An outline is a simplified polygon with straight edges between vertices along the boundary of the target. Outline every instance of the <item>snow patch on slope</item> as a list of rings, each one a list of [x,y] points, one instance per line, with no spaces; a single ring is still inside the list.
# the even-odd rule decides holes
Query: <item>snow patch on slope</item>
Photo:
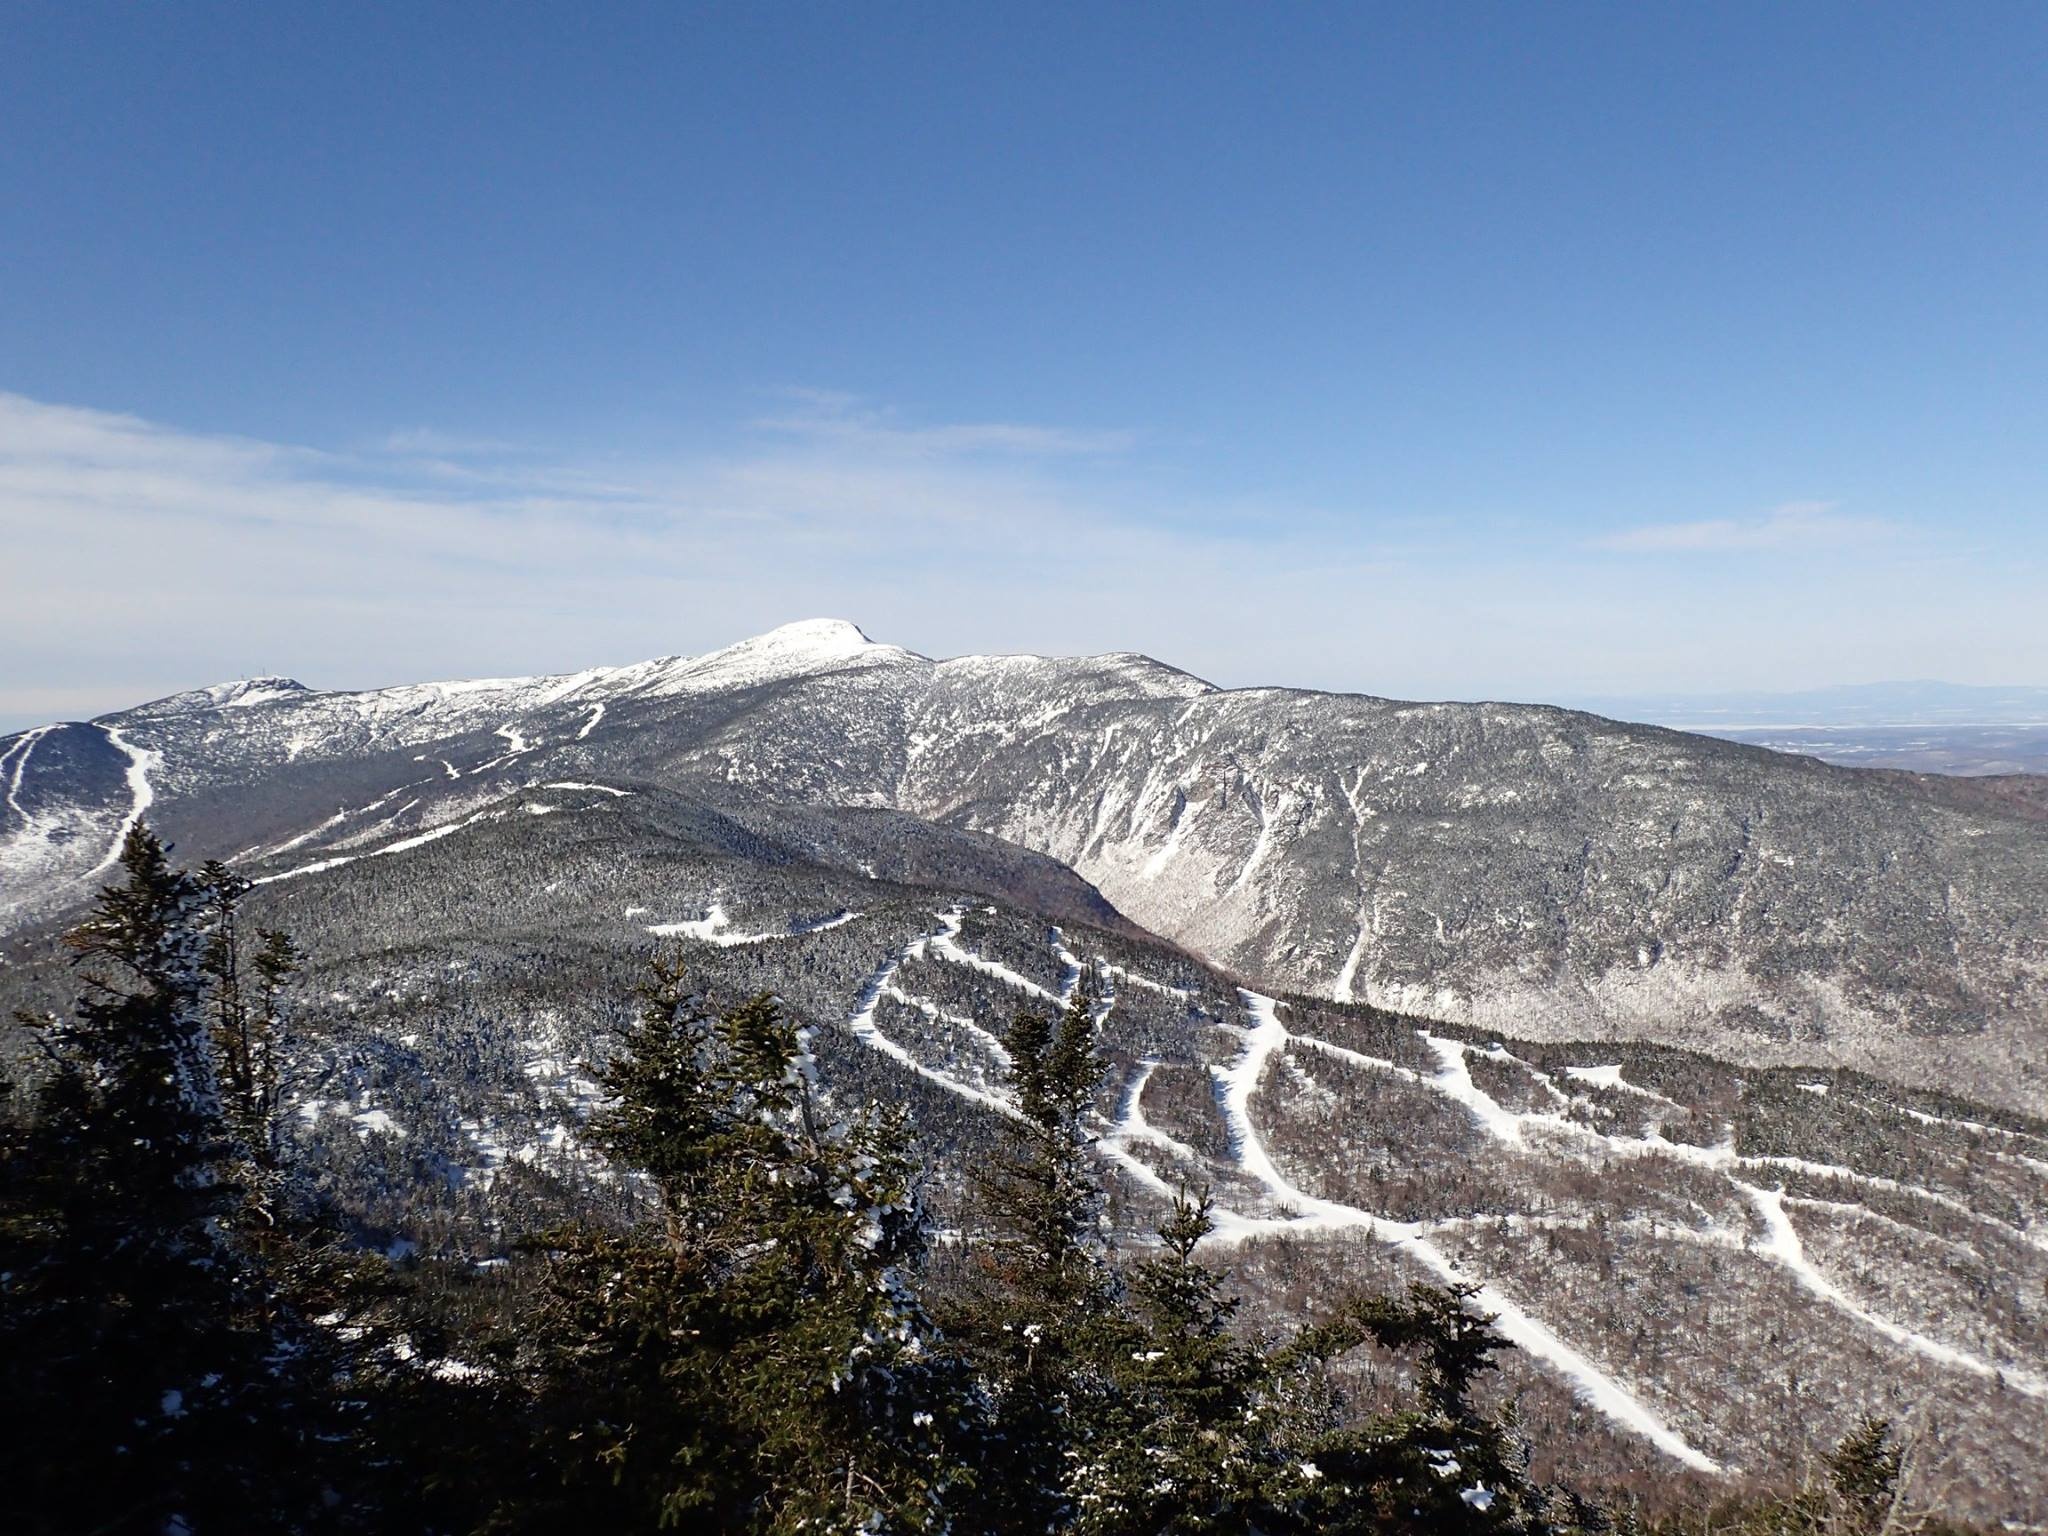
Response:
[[[822,919],[790,925],[786,930],[754,933],[736,932],[731,929],[730,919],[721,901],[713,900],[704,918],[647,926],[646,931],[658,937],[681,937],[722,947],[748,945],[825,931],[856,920],[863,914],[853,911],[844,911]]]

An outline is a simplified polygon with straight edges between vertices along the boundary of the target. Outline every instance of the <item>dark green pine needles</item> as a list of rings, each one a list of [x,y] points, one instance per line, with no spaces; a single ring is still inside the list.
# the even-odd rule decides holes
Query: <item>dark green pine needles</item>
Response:
[[[335,1422],[321,1415],[320,1340],[295,1322],[245,1230],[253,1171],[249,1142],[271,1140],[237,1084],[235,1114],[225,1106],[214,1025],[241,984],[237,958],[219,944],[221,903],[208,881],[173,867],[160,840],[138,825],[121,847],[122,882],[102,890],[89,916],[67,939],[82,972],[83,994],[72,1018],[24,1018],[43,1049],[29,1113],[6,1118],[0,1155],[0,1429],[9,1530],[124,1532],[266,1530],[298,1526],[318,1503],[315,1440]]]
[[[964,1374],[942,1351],[906,1275],[924,1241],[901,1124],[880,1112],[838,1113],[821,1092],[803,1034],[765,994],[715,1017],[686,994],[679,969],[658,965],[623,1051],[604,1076],[616,1103],[593,1119],[591,1137],[624,1176],[644,1181],[653,1214],[623,1234],[578,1229],[552,1235],[548,1295],[524,1366],[543,1421],[541,1460],[563,1480],[552,1494],[530,1487],[502,1514],[506,1524],[622,1530],[671,1529],[769,1532],[938,1531],[967,1454],[962,1442],[972,1405]]]

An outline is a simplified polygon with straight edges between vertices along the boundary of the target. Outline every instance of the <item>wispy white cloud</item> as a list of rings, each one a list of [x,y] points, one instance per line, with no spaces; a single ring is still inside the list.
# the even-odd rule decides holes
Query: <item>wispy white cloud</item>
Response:
[[[855,402],[805,401],[798,415],[848,422],[844,430],[763,433],[720,457],[591,466],[525,450],[422,457],[387,445],[350,455],[177,430],[132,417],[0,395],[0,726],[121,707],[145,696],[232,677],[285,672],[320,687],[548,671],[707,649],[795,618],[832,614],[924,652],[1142,650],[1224,683],[1293,683],[1403,696],[1518,696],[1751,686],[1781,676],[1786,655],[1800,656],[1799,683],[1984,671],[2048,676],[2034,581],[2019,562],[1841,578],[1806,574],[1814,562],[1725,563],[1679,559],[1651,567],[1552,548],[1508,547],[1469,521],[1279,514],[1253,498],[1196,507],[1143,496],[1143,477],[1088,432],[975,424],[907,426]],[[1841,514],[1809,505],[1746,521],[1637,530],[1630,549],[1785,549],[1850,535]]]
[[[378,445],[383,452],[400,455],[436,458],[462,458],[511,454],[518,453],[518,445],[501,439],[448,433],[429,427],[414,427],[389,433]]]
[[[855,395],[799,387],[778,392],[791,404],[788,410],[755,419],[755,428],[800,439],[908,456],[1007,455],[1022,457],[1065,457],[1121,453],[1135,446],[1135,433],[1115,430],[1083,430],[1024,423],[986,422],[915,425],[903,422],[896,412],[871,406]]]
[[[1886,522],[1841,514],[1833,502],[1804,501],[1785,503],[1760,516],[1645,525],[1616,532],[1590,541],[1596,549],[1641,553],[1734,553],[1835,547],[1871,543],[1894,535],[1898,531]]]
[[[861,425],[796,446],[777,441],[720,458],[595,469],[473,443],[461,463],[412,452],[451,446],[421,433],[402,433],[365,452],[344,455],[178,431],[132,417],[0,394],[0,656],[0,715],[22,716],[57,704],[74,711],[101,686],[101,709],[132,701],[143,679],[161,692],[231,675],[291,671],[316,684],[357,685],[415,677],[545,670],[712,647],[801,615],[841,613],[905,643],[960,647],[1110,649],[1147,644],[1148,617],[1225,579],[1218,540],[1185,540],[1024,464],[984,462],[990,444],[1061,444],[1062,433],[981,426],[904,429]]]

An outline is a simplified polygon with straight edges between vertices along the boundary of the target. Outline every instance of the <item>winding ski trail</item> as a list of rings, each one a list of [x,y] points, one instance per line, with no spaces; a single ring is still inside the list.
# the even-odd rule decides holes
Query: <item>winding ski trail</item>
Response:
[[[1178,1146],[1151,1128],[1144,1118],[1141,1102],[1144,1087],[1160,1062],[1149,1057],[1139,1065],[1126,1086],[1116,1119],[1096,1143],[1102,1152],[1146,1189],[1165,1199],[1174,1199],[1182,1192],[1129,1150],[1129,1141],[1163,1142]]]
[[[108,741],[129,758],[126,777],[131,803],[115,832],[106,855],[80,879],[89,882],[119,861],[127,836],[143,819],[154,802],[154,789],[149,777],[151,769],[161,765],[161,756],[154,751],[129,742],[116,727],[99,725]]]
[[[1270,1058],[1293,1038],[1278,1016],[1276,999],[1241,989],[1241,1001],[1254,1023],[1245,1033],[1245,1050],[1229,1067],[1214,1068],[1238,1166],[1265,1187],[1276,1208],[1301,1214],[1281,1223],[1238,1222],[1228,1229],[1219,1224],[1219,1237],[1248,1236],[1305,1225],[1321,1230],[1359,1229],[1403,1253],[1445,1280],[1469,1280],[1418,1224],[1395,1222],[1348,1205],[1310,1195],[1288,1180],[1273,1161],[1253,1121],[1250,1105]],[[1646,1438],[1666,1454],[1697,1471],[1719,1474],[1724,1468],[1681,1437],[1615,1379],[1604,1372],[1539,1319],[1493,1287],[1482,1283],[1474,1300],[1494,1315],[1500,1334],[1561,1375],[1581,1399],[1620,1426]]]
[[[1997,1381],[2032,1398],[2048,1399],[2048,1378],[2017,1366],[2003,1366],[1920,1333],[1864,1307],[1815,1266],[1807,1256],[1796,1228],[1783,1209],[1784,1191],[1768,1190],[1736,1181],[1736,1186],[1755,1208],[1767,1234],[1762,1249],[1797,1280],[1805,1290],[1901,1346],[1943,1365]]]
[[[941,930],[928,937],[929,952],[937,957],[987,974],[1012,987],[1057,1005],[1064,1002],[1058,994],[1009,967],[966,949],[957,942],[964,921],[964,909],[955,908],[938,915],[942,925]]]
[[[379,848],[356,854],[340,855],[258,878],[252,883],[261,886],[345,866],[365,859],[386,856],[415,849],[453,834],[489,817],[505,815],[504,811],[496,807],[488,807],[461,820],[442,824]]]
[[[1769,1194],[1735,1176],[1738,1172],[1778,1169],[1921,1199],[2037,1247],[2044,1241],[2032,1232],[2013,1229],[1975,1211],[1954,1196],[1836,1165],[1793,1157],[1739,1155],[1731,1139],[1711,1148],[1669,1141],[1655,1134],[1630,1139],[1601,1132],[1561,1114],[1509,1110],[1473,1082],[1465,1058],[1468,1045],[1418,1032],[1439,1058],[1439,1073],[1427,1075],[1311,1037],[1289,1035],[1284,1040],[1382,1070],[1432,1089],[1464,1107],[1480,1128],[1505,1145],[1530,1150],[1526,1130],[1537,1127],[1558,1132],[1616,1156],[1667,1158],[1716,1171],[1757,1210],[1768,1239],[1759,1247],[1738,1234],[1670,1228],[1663,1235],[1674,1240],[1693,1240],[1753,1253],[1788,1271],[1803,1288],[1891,1341],[1939,1363],[1982,1376],[2001,1379],[2030,1396],[2048,1395],[2048,1380],[2022,1369],[2002,1366],[1923,1334],[1858,1303],[1811,1262],[1783,1205],[1784,1193]],[[1619,1081],[1619,1069],[1583,1069],[1598,1086],[1614,1086],[1660,1100],[1663,1096]],[[1889,1220],[1864,1206],[1840,1202],[1841,1209]],[[1568,1078],[1581,1075],[1567,1067]]]
[[[1631,1389],[1500,1287],[1469,1271],[1436,1241],[1479,1219],[1405,1222],[1307,1192],[1280,1169],[1257,1126],[1252,1104],[1274,1058],[1293,1047],[1388,1073],[1455,1102],[1493,1142],[1521,1153],[1555,1157],[1661,1157],[1718,1172],[1754,1211],[1764,1234],[1753,1229],[1647,1224],[1642,1234],[1743,1252],[1784,1270],[1809,1294],[1902,1348],[1935,1363],[2003,1383],[2030,1397],[2048,1397],[2048,1380],[2023,1368],[2006,1366],[1918,1331],[1863,1305],[1812,1263],[1785,1208],[1786,1194],[1763,1190],[1737,1176],[1744,1171],[1780,1168],[1921,1198],[2011,1232],[1944,1193],[1797,1157],[1739,1155],[1731,1139],[1712,1147],[1665,1140],[1654,1125],[1643,1136],[1612,1136],[1556,1110],[1510,1110],[1473,1079],[1468,1042],[1416,1031],[1436,1062],[1433,1073],[1288,1030],[1276,999],[1240,988],[1243,1048],[1229,1064],[1211,1066],[1235,1171],[1264,1195],[1264,1214],[1217,1206],[1209,1244],[1229,1248],[1264,1236],[1357,1233],[1392,1249],[1441,1281],[1475,1284],[1475,1303],[1494,1316],[1496,1329],[1602,1416],[1690,1469],[1719,1476],[1727,1468],[1684,1437]],[[939,927],[910,943],[869,978],[849,1024],[855,1036],[938,1086],[1013,1119],[1019,1112],[1003,1094],[926,1065],[878,1026],[875,1009],[885,995],[944,1023],[969,1026],[989,1045],[995,1037],[895,984],[904,961],[928,957],[974,969],[1032,997],[1060,1004],[1070,999],[1086,964],[1055,926],[1046,943],[1065,970],[1058,992],[961,946],[962,908],[936,914]],[[1164,1200],[1179,1193],[1171,1174],[1136,1154],[1141,1145],[1199,1171],[1207,1160],[1196,1149],[1152,1126],[1144,1115],[1143,1092],[1163,1062],[1147,1056],[1129,1074],[1115,1112],[1096,1138],[1098,1152],[1143,1191]],[[1617,1067],[1562,1068],[1564,1079],[1671,1103],[1665,1096],[1626,1081]],[[1520,1231],[1569,1224],[1571,1218],[1486,1217]],[[1522,1063],[1565,1106],[1570,1098],[1553,1075]],[[1498,1049],[1481,1054],[1520,1062]],[[1153,982],[1159,992],[1186,995]]]
[[[12,765],[6,792],[6,806],[19,818],[24,829],[32,824],[33,818],[18,799],[27,765],[37,743],[57,726],[47,725],[30,729],[21,735],[5,754],[0,754],[0,770],[5,770],[11,759]]]
[[[914,1072],[957,1095],[1012,1119],[1022,1118],[1016,1107],[1004,1096],[923,1064],[906,1048],[881,1029],[875,1017],[881,1000],[890,990],[897,971],[907,961],[924,955],[950,921],[952,933],[958,934],[960,914],[957,910],[938,915],[943,928],[937,933],[920,936],[882,964],[863,987],[847,1027],[856,1038]]]

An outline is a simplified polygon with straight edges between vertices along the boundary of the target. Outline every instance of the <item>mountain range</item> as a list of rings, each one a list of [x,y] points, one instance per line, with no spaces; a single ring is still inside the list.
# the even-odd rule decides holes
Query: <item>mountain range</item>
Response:
[[[1468,1279],[1518,1347],[1501,1385],[1574,1474],[1706,1483],[1794,1465],[1869,1413],[1917,1420],[1961,1513],[2048,1521],[2048,1124],[2040,1118],[2048,1060],[2048,820],[2030,786],[1869,771],[1544,706],[1418,703],[1280,689],[1223,690],[1145,656],[928,658],[813,620],[710,653],[558,675],[326,693],[280,677],[224,684],[0,740],[0,1005],[59,1010],[74,983],[50,939],[106,876],[125,827],[145,817],[190,861],[222,856],[255,878],[254,917],[289,928],[309,953],[290,1103],[297,1154],[376,1247],[482,1264],[562,1208],[605,1209],[609,1174],[578,1133],[647,955],[677,948],[707,996],[773,991],[811,1024],[830,1093],[902,1103],[919,1133],[936,1220],[971,1226],[970,1174],[1011,1112],[999,1029],[1015,1009],[1060,1007],[1087,969],[1101,977],[1099,1146],[1117,1181],[1115,1240],[1137,1245],[1175,1188],[1213,1189],[1220,1227],[1210,1244],[1264,1321],[1311,1319],[1346,1285]]]
[[[1412,703],[1283,689],[1223,690],[1144,656],[924,658],[834,621],[812,620],[713,653],[553,676],[327,693],[274,677],[193,690],[83,725],[47,726],[0,743],[0,932],[75,901],[106,866],[120,825],[144,811],[195,856],[238,856],[272,875],[446,836],[511,786],[614,778],[794,806],[884,809],[1049,856],[1094,885],[1121,915],[1261,985],[1541,1037],[1622,1037],[1709,1048],[1735,1060],[1850,1065],[2028,1108],[2048,1097],[2048,851],[2042,798],[2006,783],[1848,770],[1804,758],[1537,705]]]

